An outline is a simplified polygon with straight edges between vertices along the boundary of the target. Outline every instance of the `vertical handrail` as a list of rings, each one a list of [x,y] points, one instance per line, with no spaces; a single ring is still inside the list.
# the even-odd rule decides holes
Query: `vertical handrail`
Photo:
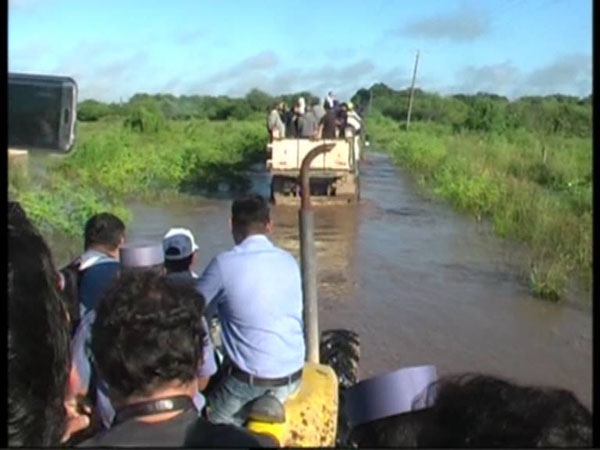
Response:
[[[300,172],[301,196],[301,204],[299,212],[300,249],[303,295],[303,314],[306,349],[306,362],[319,363],[319,340],[316,261],[314,234],[314,213],[312,209],[310,197],[310,179],[309,175],[311,163],[317,156],[334,148],[335,144],[322,144],[311,150],[303,159]]]

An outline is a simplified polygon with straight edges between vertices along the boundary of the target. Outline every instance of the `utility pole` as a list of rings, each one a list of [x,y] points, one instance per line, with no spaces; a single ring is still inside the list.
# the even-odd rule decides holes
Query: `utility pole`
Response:
[[[370,95],[368,107],[368,114],[370,115],[372,109],[373,91],[371,87],[370,91]]]
[[[414,68],[411,88],[409,96],[409,102],[407,115],[406,126],[406,130],[410,129],[409,128],[411,114],[413,101],[414,89],[416,78],[417,69],[419,56],[419,52],[417,49]]]

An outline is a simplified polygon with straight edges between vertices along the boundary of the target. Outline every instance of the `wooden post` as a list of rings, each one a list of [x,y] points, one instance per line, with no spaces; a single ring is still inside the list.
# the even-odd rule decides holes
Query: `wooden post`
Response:
[[[406,130],[410,129],[409,128],[413,101],[414,89],[416,78],[417,69],[419,56],[419,51],[417,51],[416,55],[414,68],[412,81],[411,90],[409,96],[409,102],[407,115],[406,126]]]

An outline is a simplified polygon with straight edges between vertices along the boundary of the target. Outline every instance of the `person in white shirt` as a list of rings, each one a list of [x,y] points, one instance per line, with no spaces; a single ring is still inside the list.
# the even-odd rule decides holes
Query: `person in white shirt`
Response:
[[[335,96],[332,91],[329,91],[324,103],[324,107],[326,110],[331,109],[333,109],[335,105]]]

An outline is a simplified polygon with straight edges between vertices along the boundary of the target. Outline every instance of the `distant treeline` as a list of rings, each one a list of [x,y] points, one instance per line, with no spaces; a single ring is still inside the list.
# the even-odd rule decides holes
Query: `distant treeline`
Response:
[[[592,137],[592,95],[582,98],[563,95],[536,96],[522,97],[513,101],[495,94],[479,93],[472,95],[461,94],[446,96],[415,89],[411,121],[431,122],[451,125],[455,131],[468,130],[496,133],[504,133],[513,129],[522,128],[540,134],[559,134],[571,136]],[[320,99],[308,92],[300,92],[275,97],[254,88],[244,98],[232,98],[225,96],[214,96],[184,95],[177,97],[170,94],[136,94],[124,103],[104,103],[94,100],[85,100],[78,105],[78,117],[79,121],[95,121],[111,116],[128,118],[128,123],[134,127],[158,128],[163,120],[185,120],[194,119],[225,120],[230,119],[241,120],[262,114],[275,102],[283,101],[291,106],[299,96],[303,96],[309,104]],[[361,89],[350,99],[362,112],[378,111],[383,115],[398,121],[404,121],[407,115],[409,90],[395,90],[379,82],[368,89]]]
[[[450,125],[457,131],[468,130],[498,133],[504,133],[513,129],[522,128],[540,134],[560,134],[572,136],[591,137],[592,131],[592,95],[582,98],[558,94],[546,96],[530,96],[511,101],[505,97],[488,93],[478,93],[474,95],[459,94],[450,96],[444,96],[415,89],[411,121],[435,122]],[[360,89],[352,98],[353,103],[367,108],[370,102],[373,111],[377,110],[384,115],[398,121],[406,121],[408,107],[409,89],[396,91],[381,83],[373,86],[369,89]]]
[[[266,114],[266,110],[276,102],[283,101],[290,105],[294,103],[298,97],[303,96],[308,104],[319,99],[308,92],[301,92],[274,97],[257,89],[252,89],[244,98],[232,98],[225,96],[214,96],[184,95],[177,97],[170,94],[156,94],[152,95],[143,93],[136,94],[130,98],[128,102],[107,104],[94,100],[86,100],[78,104],[78,120],[83,121],[95,121],[110,116],[126,116],[138,114],[142,111],[150,113],[157,113],[170,120],[208,119],[209,120],[225,120],[229,119],[244,120],[256,113]]]

